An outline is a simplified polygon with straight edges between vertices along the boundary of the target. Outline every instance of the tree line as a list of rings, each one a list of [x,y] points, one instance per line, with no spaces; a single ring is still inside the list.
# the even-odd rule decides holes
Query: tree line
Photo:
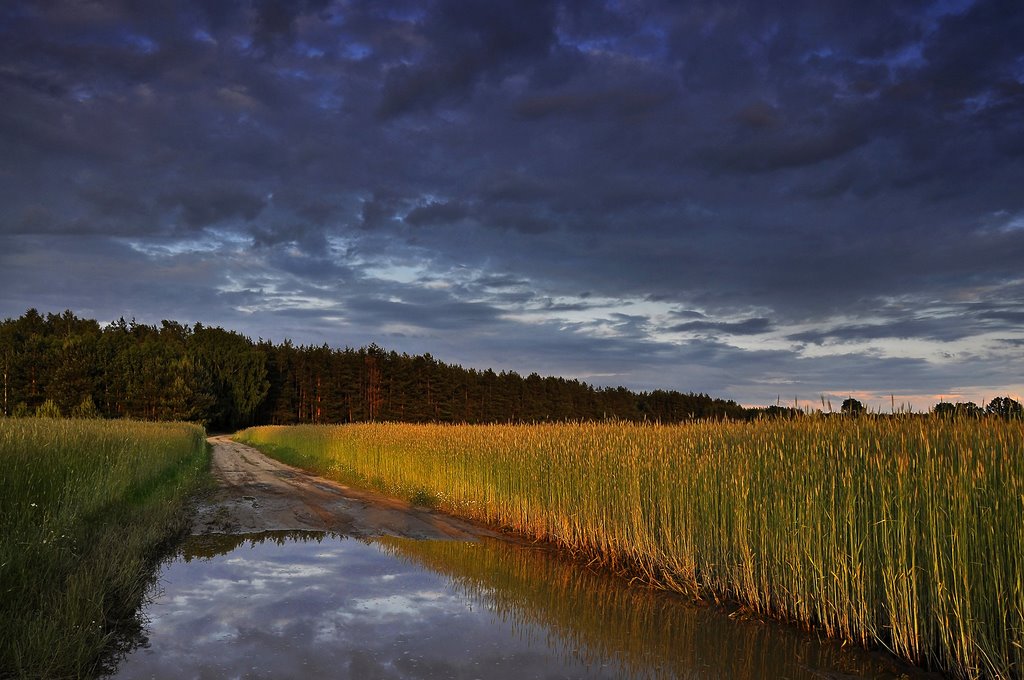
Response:
[[[600,389],[578,380],[502,371],[468,369],[424,355],[401,354],[373,345],[357,349],[256,341],[223,328],[164,321],[155,326],[122,319],[105,325],[70,312],[43,315],[31,308],[22,317],[0,321],[0,397],[4,416],[32,414],[197,421],[214,430],[231,430],[254,424],[335,423],[378,421],[482,423],[614,419],[637,421],[677,422],[700,418],[746,418],[751,413],[735,402],[701,394],[672,391],[633,392],[622,387]]]
[[[236,332],[197,323],[192,326],[168,320],[152,326],[122,319],[105,325],[69,312],[43,315],[31,308],[22,317],[0,321],[0,405],[3,415],[49,415],[194,421],[216,430],[232,430],[254,424],[342,423],[376,421],[479,423],[617,419],[673,423],[696,419],[798,418],[807,415],[800,409],[778,405],[754,409],[705,394],[663,390],[636,393],[623,387],[598,388],[578,380],[502,371],[468,369],[424,355],[399,354],[374,345],[357,349],[252,340]],[[1011,397],[997,397],[983,407],[972,402],[935,405],[937,416],[1023,418],[1024,407]],[[870,415],[859,401],[850,397],[835,416]]]

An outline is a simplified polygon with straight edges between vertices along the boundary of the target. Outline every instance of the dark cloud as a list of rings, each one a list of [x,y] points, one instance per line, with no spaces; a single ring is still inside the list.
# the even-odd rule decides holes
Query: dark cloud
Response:
[[[782,123],[782,117],[780,111],[774,106],[762,100],[758,100],[744,106],[737,111],[734,116],[735,120],[750,128],[757,130],[768,129],[776,127]]]
[[[532,60],[544,57],[555,39],[555,5],[541,0],[470,0],[441,0],[433,5],[425,18],[412,27],[424,49],[412,63],[386,67],[383,93],[377,112],[380,117],[387,118],[431,106],[447,98],[465,97],[481,78],[496,79],[518,68],[532,68]]]
[[[727,145],[701,149],[700,156],[721,170],[752,172],[769,172],[788,168],[815,165],[842,156],[865,143],[867,138],[863,130],[856,128],[817,129],[802,127],[798,127],[774,133],[761,132],[752,138],[745,135],[730,141]]]
[[[922,338],[944,340],[948,341],[970,336],[978,330],[958,327],[942,320],[907,319],[890,323],[841,325],[825,330],[806,331],[789,335],[788,339],[817,344],[822,344],[828,341],[846,342],[892,338],[899,339]]]
[[[753,318],[735,322],[693,321],[670,326],[667,330],[672,332],[726,334],[735,335],[760,335],[773,330],[773,323],[768,318]]]
[[[376,193],[362,203],[360,218],[360,226],[365,230],[378,229],[387,229],[390,225],[398,220],[398,212],[402,206],[402,201],[392,194],[386,192],[381,194]]]
[[[930,93],[948,106],[963,105],[969,98],[990,92],[997,97],[999,87],[1019,85],[1019,65],[1013,63],[1021,57],[1017,38],[1024,29],[1024,14],[1013,0],[980,0],[971,4],[964,13],[945,15],[940,21],[933,38],[926,43],[922,56],[927,63],[922,75],[928,82]]]
[[[356,2],[80,3],[9,2],[0,12],[0,314],[19,315],[29,306],[115,318],[125,313],[221,323],[258,335],[290,334],[300,341],[389,344],[470,364],[588,376],[598,382],[697,389],[749,401],[773,399],[787,385],[805,396],[845,389],[929,394],[1012,385],[1024,367],[1016,345],[1023,331],[1024,157],[1024,12],[1010,0],[798,3],[783,10],[761,3],[395,2]]]
[[[456,301],[450,300],[446,296],[429,295],[415,301],[396,301],[373,296],[351,298],[345,301],[345,307],[360,322],[369,327],[378,327],[390,324],[404,325],[426,331],[436,330],[455,331],[468,327],[474,327],[494,321],[501,313],[489,304]]]
[[[548,116],[563,115],[574,117],[611,114],[617,116],[625,117],[648,112],[660,107],[671,99],[673,95],[670,91],[606,90],[551,94],[530,96],[520,101],[517,106],[517,113],[526,118],[540,118]]]
[[[489,275],[477,279],[476,283],[481,286],[488,288],[501,289],[528,286],[530,281],[509,275]]]
[[[218,223],[236,217],[250,222],[260,214],[266,205],[265,198],[245,189],[227,184],[218,185],[190,188],[162,194],[159,199],[163,208],[173,211],[180,211],[180,217],[188,227],[198,228]]]
[[[310,13],[314,14],[323,10],[329,5],[329,0],[306,0],[299,2],[292,0],[258,0],[253,3],[254,15],[252,19],[254,42],[265,50],[272,51],[280,46],[291,46],[294,41],[296,23],[300,16]]]
[[[1012,327],[1020,327],[1024,326],[1024,310],[991,310],[980,313],[981,318],[1007,322]]]
[[[425,205],[418,206],[405,215],[404,222],[414,226],[426,226],[440,224],[448,224],[459,221],[469,214],[467,208],[456,202],[431,202]]]
[[[260,248],[274,248],[288,245],[295,246],[300,246],[308,253],[322,254],[328,251],[329,245],[323,230],[312,224],[305,222],[298,222],[291,224],[280,224],[260,225],[252,228],[249,232],[253,240],[253,246]]]

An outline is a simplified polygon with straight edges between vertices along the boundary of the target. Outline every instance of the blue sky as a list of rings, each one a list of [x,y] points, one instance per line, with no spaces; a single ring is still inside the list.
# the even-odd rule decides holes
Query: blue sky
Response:
[[[378,345],[471,366],[578,377],[595,384],[705,392],[751,404],[858,397],[877,407],[972,399],[1024,392],[1024,11],[1018,2],[796,2],[779,8],[756,2],[485,2],[9,2],[0,17],[0,317],[69,309],[105,322],[122,317],[224,325],[255,337],[340,346]]]

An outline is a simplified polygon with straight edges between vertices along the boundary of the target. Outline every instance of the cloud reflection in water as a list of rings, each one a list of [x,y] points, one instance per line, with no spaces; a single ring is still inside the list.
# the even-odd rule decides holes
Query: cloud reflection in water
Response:
[[[289,532],[245,537],[223,536],[192,537],[161,575],[160,589],[149,608],[148,643],[128,656],[118,669],[117,678],[325,677],[378,678],[565,678],[639,677],[746,678],[896,677],[905,670],[876,655],[844,651],[783,626],[730,619],[719,611],[693,606],[675,597],[625,586],[621,580],[589,571],[545,551],[494,541],[475,543],[384,538],[369,542],[316,533]]]

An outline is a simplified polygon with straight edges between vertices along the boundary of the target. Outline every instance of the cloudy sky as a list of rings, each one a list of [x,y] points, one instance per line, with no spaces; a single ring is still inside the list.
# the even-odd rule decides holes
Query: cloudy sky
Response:
[[[67,309],[105,322],[120,317],[222,325],[255,337],[339,346],[379,345],[470,366],[579,377],[595,384],[702,391],[753,405],[857,396],[874,406],[972,399],[1024,393],[1024,6],[1017,0],[790,2],[724,2],[457,0],[422,2],[260,0],[168,3],[7,0],[0,13],[0,317]]]

